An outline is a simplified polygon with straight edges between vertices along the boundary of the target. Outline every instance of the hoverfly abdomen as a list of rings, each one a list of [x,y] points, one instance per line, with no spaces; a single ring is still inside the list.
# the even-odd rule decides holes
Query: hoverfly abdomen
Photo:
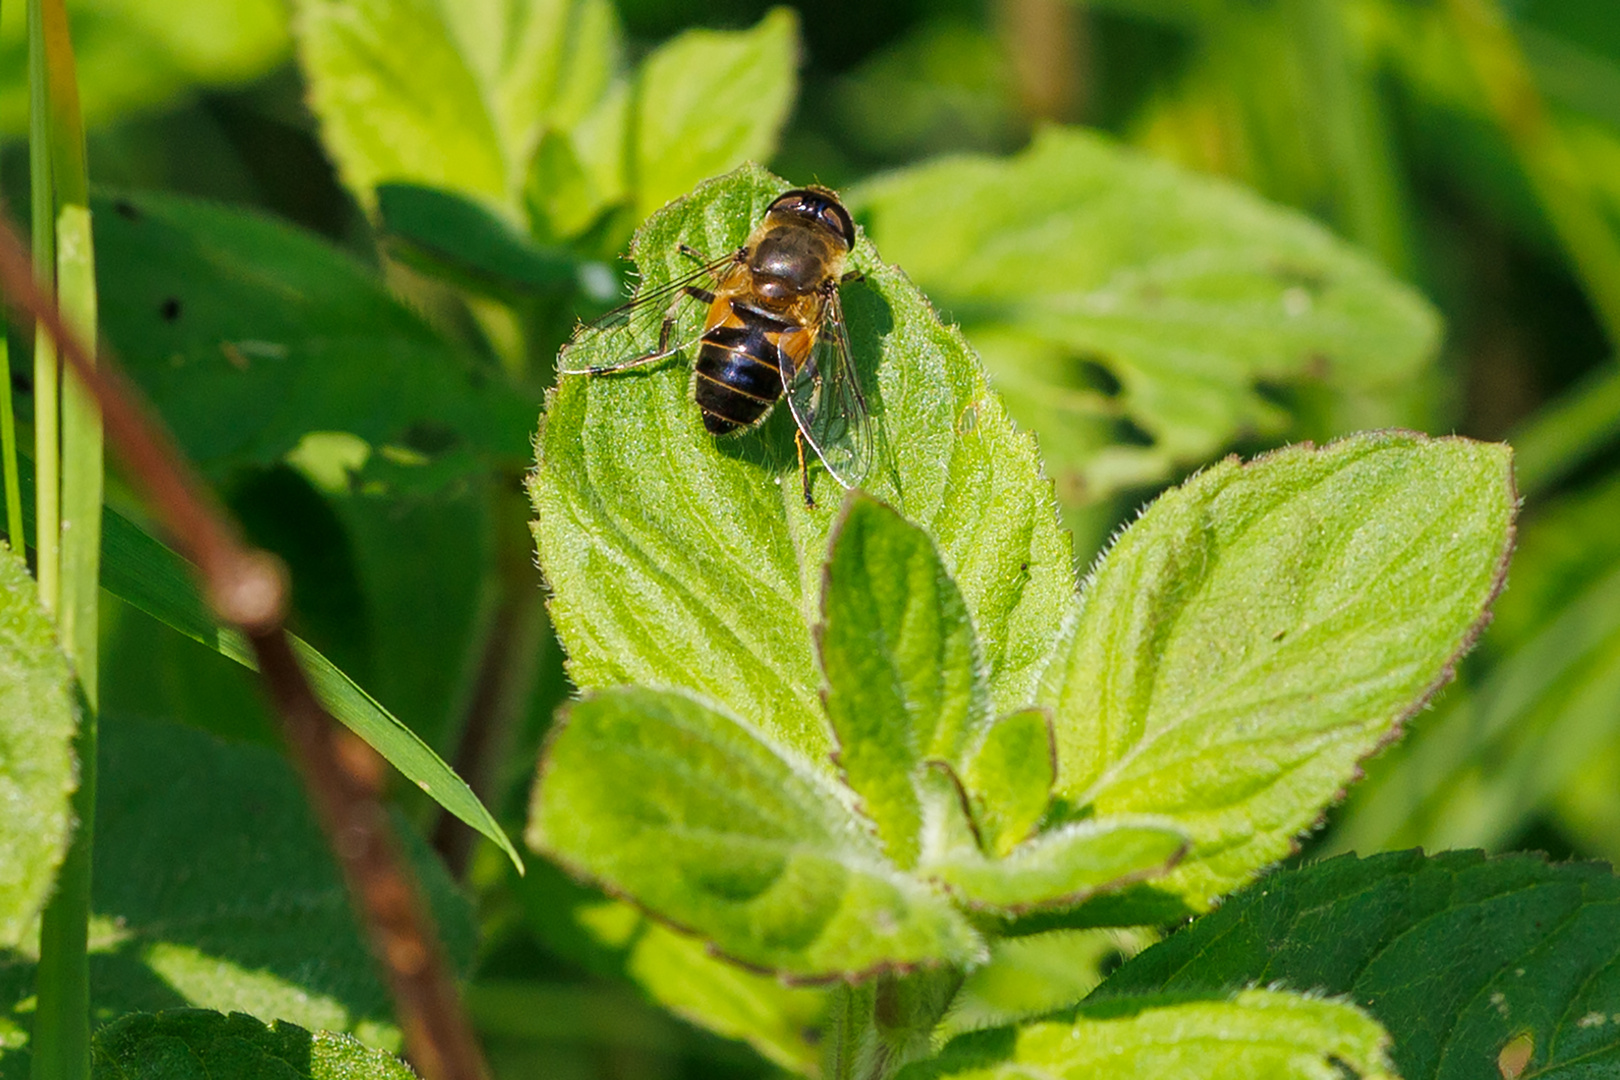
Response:
[[[694,367],[693,399],[702,413],[705,429],[715,435],[726,435],[759,423],[784,392],[779,356],[778,336],[797,328],[766,311],[727,297],[714,303],[710,316],[711,326],[704,332]]]

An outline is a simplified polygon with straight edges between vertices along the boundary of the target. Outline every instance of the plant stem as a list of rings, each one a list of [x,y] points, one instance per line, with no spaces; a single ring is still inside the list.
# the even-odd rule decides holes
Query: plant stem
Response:
[[[1547,111],[1504,12],[1495,0],[1446,0],[1452,23],[1475,71],[1488,106],[1511,143],[1553,229],[1573,263],[1612,345],[1620,349],[1620,237],[1597,205],[1582,168]]]
[[[77,374],[62,377],[60,399],[51,409],[60,409],[61,469],[48,486],[60,520],[49,532],[40,514],[41,571],[48,564],[42,551],[48,534],[56,551],[51,562],[59,567],[57,620],[60,643],[77,676],[81,709],[75,745],[80,780],[73,801],[77,825],[52,898],[42,917],[36,1021],[33,1036],[33,1075],[40,1080],[87,1080],[90,1074],[90,1010],[87,947],[97,782],[98,621],[103,455],[101,418],[94,397]],[[31,87],[42,90],[30,119],[44,118],[43,130],[31,130],[31,149],[44,142],[49,167],[46,191],[35,190],[36,254],[44,236],[52,239],[51,269],[63,320],[94,359],[97,305],[83,129],[64,0],[32,0],[29,59],[42,65],[31,73]],[[57,366],[54,348],[50,357],[53,391]],[[39,491],[48,489],[42,476]]]

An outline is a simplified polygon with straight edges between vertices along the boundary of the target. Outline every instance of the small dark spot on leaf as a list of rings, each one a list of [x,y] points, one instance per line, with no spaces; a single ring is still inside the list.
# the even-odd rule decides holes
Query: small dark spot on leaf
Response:
[[[1304,371],[1308,377],[1322,381],[1327,381],[1333,374],[1334,364],[1330,357],[1322,353],[1314,353],[1305,360]]]
[[[1079,382],[1084,386],[1111,398],[1117,397],[1122,392],[1122,384],[1118,377],[1097,357],[1084,357],[1079,359],[1076,369]]]
[[[1029,564],[1026,562],[1022,562],[1020,565],[1020,573],[1024,573],[1027,574],[1029,569]]]
[[[1127,417],[1122,417],[1115,421],[1115,441],[1125,445],[1152,446],[1156,444],[1156,438],[1149,432]]]
[[[15,392],[24,395],[32,395],[33,383],[31,373],[19,367],[14,367],[11,372],[11,384]]]
[[[807,1044],[812,1046],[819,1045],[822,1035],[820,1029],[814,1026],[802,1028],[800,1034],[802,1040]]]
[[[164,300],[160,306],[160,314],[165,322],[174,322],[179,318],[182,310],[181,301],[176,297],[169,297]]]
[[[1280,641],[1286,636],[1287,631],[1285,629],[1276,631],[1271,637],[1271,640],[1275,642]]]
[[[1278,263],[1272,267],[1271,272],[1278,281],[1286,286],[1305,288],[1314,294],[1319,293],[1325,288],[1327,282],[1324,274],[1316,268],[1287,263]]]
[[[132,221],[140,220],[142,216],[141,212],[131,203],[126,200],[119,200],[114,203],[114,210],[120,216]]]
[[[441,422],[433,420],[417,420],[410,424],[402,434],[401,441],[406,447],[428,456],[435,456],[453,449],[462,442],[460,434],[451,427]]]

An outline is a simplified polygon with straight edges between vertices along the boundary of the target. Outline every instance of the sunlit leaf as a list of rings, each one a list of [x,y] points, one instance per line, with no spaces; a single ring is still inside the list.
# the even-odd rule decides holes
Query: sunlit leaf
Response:
[[[827,978],[931,961],[970,963],[984,951],[978,935],[944,897],[899,871],[871,841],[828,777],[791,761],[741,722],[684,695],[630,689],[600,693],[572,706],[549,746],[527,838],[531,846],[631,896],[669,922],[701,933],[732,959],[806,978]]]
[[[777,8],[746,32],[687,31],[649,55],[637,77],[633,171],[638,217],[643,217],[700,182],[752,159],[769,158],[794,99],[797,84],[798,22],[791,8]]]
[[[1390,738],[1440,683],[1482,625],[1486,605],[1502,584],[1515,508],[1506,447],[1401,433],[1356,436],[1319,450],[1306,446],[1285,449],[1245,465],[1224,461],[1160,498],[1120,538],[1089,578],[1042,697],[1052,710],[1058,753],[1057,795],[1078,812],[1165,814],[1192,834],[1193,852],[1157,887],[1200,909],[1283,855],[1354,776],[1358,761]]]
[[[616,60],[617,36],[604,0],[523,0],[511,4],[446,0],[298,0],[297,34],[313,107],[343,181],[368,206],[377,183],[405,180],[479,197],[515,216],[532,152],[548,126],[570,127],[605,91]]]
[[[799,493],[790,421],[782,409],[758,432],[719,442],[707,434],[687,396],[689,351],[660,366],[619,376],[567,377],[549,402],[532,483],[540,564],[552,589],[552,614],[576,683],[587,688],[636,683],[687,688],[723,706],[816,769],[831,772],[831,739],[822,710],[812,638],[828,529],[843,492],[819,467],[814,473],[817,508],[807,510]],[[843,289],[856,363],[891,456],[867,483],[878,496],[931,534],[981,639],[993,710],[1006,711],[1029,703],[1037,673],[1072,595],[1071,559],[1029,436],[1014,431],[960,335],[946,328],[906,278],[860,241],[851,261],[866,279]],[[739,246],[785,182],[751,167],[707,185],[648,222],[633,248],[645,288],[656,287],[691,267],[677,246],[686,242],[707,256]],[[627,341],[600,346],[629,352],[650,343]],[[595,363],[625,358],[616,351],[589,357]]]
[[[838,760],[842,773],[876,827],[887,852],[902,868],[916,865],[926,797],[923,781],[929,762],[941,762],[960,772],[968,752],[981,741],[989,721],[987,688],[973,628],[961,596],[943,567],[928,535],[871,498],[856,496],[848,500],[829,554],[823,598],[824,618],[817,641],[828,686],[826,709],[838,742]],[[945,798],[959,801],[960,795],[947,791]]]
[[[1288,432],[1290,419],[1273,392],[1278,386],[1337,395],[1362,424],[1391,422],[1388,405],[1434,357],[1439,323],[1423,300],[1317,224],[1224,183],[1188,174],[1077,130],[1049,129],[1014,159],[948,158],[876,178],[851,191],[851,204],[878,244],[965,329],[1019,417],[1041,435],[1063,499],[1078,506],[1123,487],[1160,482],[1239,438]]]
[[[1347,1074],[1367,1080],[1396,1080],[1385,1059],[1388,1038],[1378,1024],[1353,1006],[1267,990],[1246,990],[1227,997],[1187,1001],[1147,998],[1115,1000],[1095,1007],[1081,1006],[1072,1022],[1042,1022],[958,1039],[935,1061],[914,1066],[900,1074],[902,1080],[957,1078],[961,1080],[1021,1080],[1033,1076],[1058,1080],[1216,1080],[1228,1077],[1262,1077],[1273,1080],[1326,1080]]]
[[[40,605],[36,588],[21,557],[0,545],[0,805],[5,808],[0,817],[0,948],[17,945],[49,897],[73,827],[70,798],[78,784],[72,746],[77,724],[74,682],[68,663],[58,647],[54,622]]]

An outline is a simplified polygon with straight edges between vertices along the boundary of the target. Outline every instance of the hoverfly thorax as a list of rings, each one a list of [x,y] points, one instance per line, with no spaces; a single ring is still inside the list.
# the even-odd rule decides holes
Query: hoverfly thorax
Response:
[[[570,368],[567,349],[559,360],[564,373],[599,374],[626,370],[669,357],[695,341],[674,336],[684,305],[693,300],[705,306],[694,362],[690,394],[710,435],[731,435],[758,426],[784,398],[795,420],[806,503],[812,502],[804,448],[811,449],[837,481],[847,487],[859,482],[870,462],[872,443],[867,407],[852,363],[839,292],[855,236],[854,223],[834,192],[817,186],[787,191],[769,204],[762,220],[739,250],[709,263],[688,247],[681,250],[703,264],[691,275],[641,295],[581,332],[575,343],[631,340],[655,323],[658,327],[657,347],[607,364]]]

